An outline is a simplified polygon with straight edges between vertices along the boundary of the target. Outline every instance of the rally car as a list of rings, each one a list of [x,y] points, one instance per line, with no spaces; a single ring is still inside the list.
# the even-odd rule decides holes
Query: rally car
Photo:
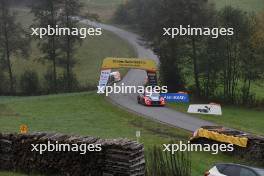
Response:
[[[165,106],[166,102],[165,104],[165,99],[157,93],[145,93],[143,94],[139,94],[137,98],[138,103],[141,104],[148,106]]]

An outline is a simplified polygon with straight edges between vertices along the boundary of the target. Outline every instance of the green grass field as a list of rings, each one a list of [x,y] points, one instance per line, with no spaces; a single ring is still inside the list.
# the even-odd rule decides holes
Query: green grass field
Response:
[[[140,142],[144,143],[146,149],[154,145],[160,145],[164,143],[169,143],[172,139],[176,142],[179,140],[187,140],[191,134],[191,133],[178,129],[169,127],[126,112],[105,101],[104,97],[100,96],[93,92],[89,92],[85,93],[79,93],[55,95],[32,97],[0,97],[0,116],[1,132],[18,132],[21,124],[27,124],[31,132],[36,131],[43,131],[58,132],[70,134],[78,134],[86,136],[98,136],[104,138],[128,138],[136,141],[135,135],[136,131],[140,129],[142,136],[141,134]],[[217,162],[235,162],[244,163],[237,158],[233,158],[223,154],[215,155],[208,153],[197,153],[192,153],[192,159],[193,163],[192,168],[193,172],[193,176],[202,175],[204,171]],[[5,176],[5,174],[0,173],[1,176]]]
[[[256,11],[254,12],[259,12],[264,10],[264,1],[262,0],[210,0],[210,1],[215,3],[216,7],[219,9],[225,6],[231,6],[236,7],[249,12]]]
[[[24,174],[15,173],[7,172],[0,172],[0,175],[3,176],[28,176]]]
[[[99,19],[103,22],[107,22],[106,23],[110,22],[115,12],[115,11],[120,4],[126,2],[126,0],[81,0],[81,2],[83,2],[85,6],[83,7],[82,12],[85,13],[89,12],[90,13],[94,13],[99,15]]]
[[[193,116],[217,123],[217,124],[222,125],[249,132],[257,134],[264,135],[264,130],[263,125],[264,127],[264,122],[263,118],[264,116],[264,112],[263,110],[253,109],[242,108],[233,106],[222,106],[222,111],[223,115],[221,116],[207,115],[202,115],[198,114],[194,115]],[[169,106],[175,109],[185,113],[187,112],[189,104],[172,104],[172,102]]]

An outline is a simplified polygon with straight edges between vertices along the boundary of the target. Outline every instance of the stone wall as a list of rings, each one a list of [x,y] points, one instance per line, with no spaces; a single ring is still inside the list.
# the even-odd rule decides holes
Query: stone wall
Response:
[[[24,135],[20,134],[0,134],[0,170],[16,171],[23,172],[28,174],[34,172],[46,175],[56,174],[70,176],[127,176],[139,176],[144,175],[145,168],[144,151],[143,145],[136,142],[125,139],[110,140],[91,137],[72,136],[54,133],[36,133]],[[49,142],[53,144],[57,143],[64,144],[101,144],[102,150],[98,152],[88,152],[82,156],[79,152],[45,152],[41,155],[39,152],[31,151],[33,149],[32,144],[46,144]]]

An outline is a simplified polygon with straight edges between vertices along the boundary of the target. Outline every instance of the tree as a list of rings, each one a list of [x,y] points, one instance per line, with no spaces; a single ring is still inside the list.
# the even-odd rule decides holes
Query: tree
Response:
[[[163,28],[170,28],[182,26],[186,28],[189,24],[192,27],[198,27],[209,26],[214,17],[214,8],[207,1],[201,0],[134,0],[120,6],[116,14],[116,20],[120,22],[128,23],[138,27],[144,37],[148,42],[160,59],[160,63],[161,77],[164,83],[167,84],[171,91],[184,90],[184,78],[183,71],[191,58],[192,70],[194,76],[196,91],[198,95],[200,94],[199,61],[201,51],[205,42],[202,37],[192,36],[177,36],[173,39],[162,35],[164,32]]]
[[[254,24],[254,14],[249,14],[233,7],[227,6],[217,12],[213,5],[207,0],[132,0],[121,6],[116,14],[117,21],[135,26],[160,59],[160,73],[163,83],[167,85],[170,91],[183,90],[186,86],[185,81],[189,83],[188,88],[194,90],[197,95],[203,96],[202,98],[223,100],[230,103],[241,103],[241,93],[245,103],[249,99],[251,83],[263,77],[263,64],[264,46],[264,15],[260,17],[257,24]],[[173,39],[170,34],[164,35],[164,29],[168,29],[175,28],[179,28],[180,24],[184,28],[192,28],[193,31],[204,28],[211,30],[211,36],[202,36],[190,34],[184,36],[176,35]],[[233,35],[223,35],[220,28],[233,29]],[[212,38],[216,30],[218,30],[217,37]],[[257,31],[255,26],[259,26]]]
[[[223,56],[219,49],[220,48],[222,48],[222,43],[220,38],[204,37],[199,37],[199,40],[196,40],[198,49],[197,65],[198,69],[198,78],[200,85],[200,94],[196,93],[200,96],[206,99],[214,98],[214,97],[217,93],[217,88],[219,84],[220,74],[222,67]],[[210,27],[217,26],[214,22]],[[197,91],[197,85],[195,85],[196,89]]]
[[[38,1],[33,3],[32,8],[32,10],[31,10],[35,17],[35,22],[34,26],[36,26],[40,28],[47,28],[49,24],[51,26],[50,27],[55,29],[57,24],[58,25],[60,24],[59,23],[60,1],[58,0],[45,0],[41,1]],[[40,59],[44,59],[52,62],[52,83],[53,83],[51,88],[54,93],[57,93],[57,72],[58,52],[60,47],[59,38],[58,36],[54,35],[44,35],[42,39],[38,38],[39,40],[39,46],[44,56]]]
[[[185,20],[187,24],[184,25],[186,25],[190,24],[190,26],[196,28],[210,27],[214,26],[212,25],[215,19],[215,10],[213,5],[208,3],[209,2],[205,1],[190,0],[187,7],[188,13]],[[204,46],[206,42],[207,37],[203,36],[197,36],[193,35],[188,37],[190,41],[191,51],[192,49],[191,55],[193,67],[193,71],[195,83],[196,93],[199,97],[201,93],[200,76],[200,72],[199,63],[203,60],[204,56],[202,51],[205,47]]]
[[[242,49],[241,53],[242,63],[241,65],[242,69],[242,74],[241,74],[243,82],[242,91],[242,102],[245,104],[251,103],[249,102],[252,101],[252,96],[253,96],[250,90],[253,81],[256,81],[264,78],[264,65],[263,67],[264,60],[264,23],[263,16],[264,18],[264,13],[258,15],[257,18],[253,15],[251,15],[248,21],[248,27],[247,29],[248,33],[244,35],[247,40],[245,40],[242,44],[243,49]]]
[[[10,10],[9,4],[7,0],[0,0],[0,25],[1,23],[0,32],[0,47],[3,53],[3,60],[4,68],[8,70],[9,80],[9,89],[10,93],[14,93],[15,92],[14,83],[15,85],[12,67],[12,63],[11,59],[14,54],[22,54],[20,55],[25,56],[29,53],[27,53],[28,49],[28,43],[29,41],[27,37],[25,32],[19,23],[16,23],[16,18],[15,14],[11,13]]]
[[[78,36],[68,35],[64,35],[66,36],[62,36],[61,49],[63,56],[60,61],[65,67],[67,79],[67,91],[71,91],[74,85],[72,85],[73,83],[73,73],[72,69],[76,63],[74,56],[76,49],[75,51],[75,46],[76,42],[80,41],[80,39]],[[79,22],[71,17],[75,16],[79,16],[80,14],[81,3],[77,0],[74,1],[70,0],[61,0],[61,8],[62,12],[60,14],[60,20],[61,26],[65,27],[70,29],[78,27],[77,23]]]
[[[168,28],[179,25],[181,22],[179,15],[181,12],[180,8],[177,4],[182,0],[176,1],[161,1],[157,0],[153,1],[149,0],[144,1],[142,0],[138,0],[137,9],[131,10],[130,14],[135,14],[135,17],[131,17],[131,19],[135,19],[139,21],[138,24],[140,32],[141,30],[142,35],[150,46],[158,56],[160,60],[160,73],[162,82],[168,86],[169,91],[179,91],[184,89],[184,81],[182,73],[182,64],[186,51],[184,48],[185,42],[184,38],[172,39],[171,38],[162,36],[164,32],[163,28]],[[144,18],[141,17],[144,16]],[[155,23],[152,22],[155,21]]]
[[[250,42],[252,34],[252,27],[255,26],[250,24],[251,20],[247,14],[240,10],[232,7],[231,6],[227,6],[219,12],[219,17],[220,25],[226,27],[232,27],[234,30],[234,36],[225,36],[221,37],[222,44],[218,52],[223,52],[222,57],[223,61],[221,65],[222,65],[223,90],[224,100],[234,103],[238,100],[238,92],[239,84],[238,84],[241,79],[241,74],[243,75],[245,71],[245,66],[243,69],[243,62],[246,61],[246,62],[252,59],[253,53],[250,47]]]
[[[20,87],[23,94],[30,95],[37,95],[39,92],[40,87],[38,75],[35,71],[30,70],[26,70],[21,76],[20,83]]]
[[[264,12],[261,13],[257,16],[255,26],[256,26],[255,29],[256,29],[253,34],[251,42],[255,51],[256,51],[258,55],[264,59]],[[262,70],[264,70],[263,68]]]

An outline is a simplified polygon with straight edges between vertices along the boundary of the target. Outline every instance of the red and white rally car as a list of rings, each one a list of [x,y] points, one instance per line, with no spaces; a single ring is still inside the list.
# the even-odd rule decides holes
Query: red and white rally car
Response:
[[[137,102],[140,104],[148,106],[165,106],[166,103],[164,98],[157,93],[146,93],[142,94],[139,94],[137,98]]]

